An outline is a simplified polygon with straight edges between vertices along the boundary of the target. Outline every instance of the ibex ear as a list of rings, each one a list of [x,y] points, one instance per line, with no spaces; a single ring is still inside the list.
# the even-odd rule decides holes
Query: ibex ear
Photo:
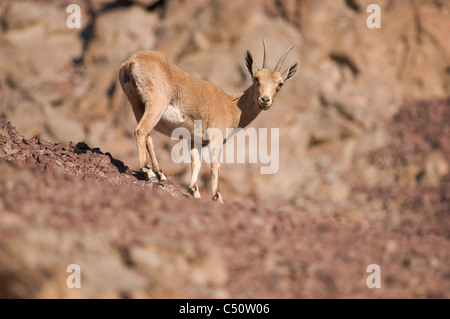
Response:
[[[294,64],[284,71],[283,70],[282,74],[281,74],[285,81],[286,80],[287,80],[294,76],[297,72],[299,68],[299,61],[297,60]]]
[[[258,71],[259,70],[257,66],[253,61],[253,59],[252,55],[249,50],[247,50],[245,58],[246,66],[248,70],[252,77],[253,77],[254,73]]]

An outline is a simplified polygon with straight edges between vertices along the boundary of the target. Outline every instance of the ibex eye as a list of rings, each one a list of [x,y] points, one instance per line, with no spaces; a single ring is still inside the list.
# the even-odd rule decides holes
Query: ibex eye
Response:
[[[283,85],[283,83],[280,83],[277,88],[277,90],[280,90]]]
[[[254,78],[254,82],[258,84],[259,84],[259,79],[258,78]]]

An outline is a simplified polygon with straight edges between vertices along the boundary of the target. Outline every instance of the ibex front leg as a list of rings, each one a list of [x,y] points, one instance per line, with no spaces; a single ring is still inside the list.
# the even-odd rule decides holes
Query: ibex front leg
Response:
[[[224,140],[217,135],[211,138],[211,142],[208,146],[210,151],[210,157],[211,165],[210,163],[211,183],[211,188],[212,200],[220,202],[218,203],[223,203],[223,200],[218,188],[219,176],[219,166],[220,168],[219,160],[222,149],[223,144],[222,141]]]
[[[198,148],[194,146],[191,150],[190,152],[191,156],[191,180],[189,186],[188,192],[196,199],[200,199],[201,197],[198,186],[198,176],[201,166],[201,161],[200,156],[201,148]]]
[[[220,164],[217,162],[212,162],[210,172],[211,170],[211,187],[212,199],[219,202],[223,204],[224,203],[221,195],[218,188],[219,170]]]

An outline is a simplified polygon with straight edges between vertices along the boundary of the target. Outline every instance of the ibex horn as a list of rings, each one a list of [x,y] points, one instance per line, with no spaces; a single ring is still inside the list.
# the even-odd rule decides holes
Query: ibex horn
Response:
[[[277,64],[275,68],[275,71],[280,72],[281,70],[281,68],[284,62],[286,57],[288,54],[292,49],[295,45],[296,44],[294,44],[290,46],[281,57]]]
[[[264,55],[262,68],[264,69],[267,68],[267,61],[266,48],[264,40],[264,38],[262,38],[263,45],[264,49]]]

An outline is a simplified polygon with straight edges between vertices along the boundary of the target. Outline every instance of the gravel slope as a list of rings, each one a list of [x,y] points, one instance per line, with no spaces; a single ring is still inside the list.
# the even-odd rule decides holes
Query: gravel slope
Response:
[[[252,201],[241,200],[221,205],[206,200],[200,201],[188,199],[174,183],[155,184],[141,180],[141,176],[110,155],[81,143],[66,146],[39,139],[29,139],[18,134],[9,122],[0,121],[0,297],[35,298],[149,298],[393,298],[450,298],[449,243],[445,232],[425,232],[419,225],[401,224],[394,230],[381,227],[370,227],[363,223],[345,225],[326,215],[313,215],[287,207],[271,210],[255,206]],[[82,272],[80,289],[69,289],[66,285],[68,264],[79,264]],[[381,268],[381,289],[368,289],[366,267],[377,263]]]

